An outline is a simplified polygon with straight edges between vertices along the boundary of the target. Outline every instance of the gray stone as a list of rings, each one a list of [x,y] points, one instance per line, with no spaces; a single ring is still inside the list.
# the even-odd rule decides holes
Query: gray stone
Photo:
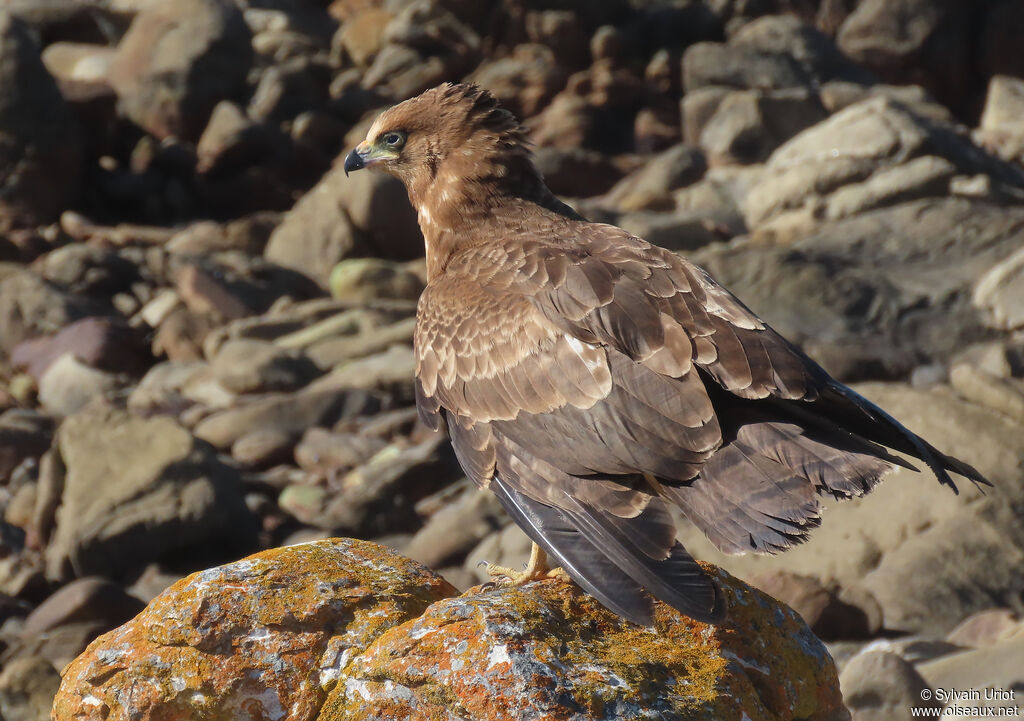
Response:
[[[0,280],[0,349],[8,353],[21,341],[36,336],[56,332],[73,321],[91,315],[108,315],[111,311],[109,306],[89,298],[68,293],[29,270],[22,270]]]
[[[742,289],[741,299],[789,339],[800,344],[832,373],[842,378],[901,378],[923,363],[946,362],[969,344],[992,337],[970,301],[970,290],[984,273],[1021,247],[1024,237],[1024,210],[956,197],[915,201],[867,212],[837,222],[817,223],[783,248],[754,243],[743,247],[710,247],[694,255],[725,287]]]
[[[918,669],[931,688],[948,692],[955,689],[961,692],[974,690],[978,692],[979,698],[975,699],[968,697],[957,699],[950,694],[943,699],[948,702],[946,713],[953,717],[979,716],[981,709],[1008,709],[993,713],[993,716],[1018,716],[1024,706],[1024,633],[1017,633],[993,645],[947,656],[919,665]]]
[[[916,83],[924,86],[945,104],[956,107],[965,100],[969,89],[971,60],[971,5],[957,2],[933,2],[929,0],[865,0],[860,2],[838,30],[837,41],[839,48],[857,64],[875,73],[885,81],[896,85]]]
[[[876,208],[925,197],[940,197],[948,194],[951,179],[957,172],[957,168],[944,158],[929,155],[913,159],[901,165],[881,169],[862,182],[848,184],[836,190],[825,200],[825,218],[831,220],[839,219]]]
[[[712,164],[751,163],[764,161],[780,145],[805,129],[826,118],[827,114],[815,93],[803,88],[770,91],[760,90],[735,91],[724,97],[713,114],[704,125],[700,137],[700,146],[707,154]]]
[[[97,622],[110,629],[122,624],[143,609],[144,602],[126,593],[121,586],[102,578],[88,577],[77,579],[60,588],[34,609],[26,619],[22,631],[23,637],[45,633],[61,625],[84,622]]]
[[[1014,330],[1024,327],[1024,247],[1011,256],[996,264],[978,280],[974,288],[973,297],[973,304],[983,311],[987,322],[993,327],[1003,330]]]
[[[683,84],[686,92],[709,86],[724,86],[740,89],[777,89],[809,86],[811,80],[804,68],[787,52],[765,52],[716,43],[700,42],[691,46],[685,51],[682,62]]]
[[[435,568],[462,558],[471,551],[484,539],[507,523],[508,516],[493,493],[482,491],[468,483],[463,491],[454,500],[450,500],[432,515],[403,549],[403,554],[430,567]]]
[[[840,675],[840,681],[844,702],[851,712],[852,721],[901,721],[918,717],[912,713],[911,708],[941,709],[942,704],[934,699],[923,699],[922,694],[930,696],[930,687],[912,665],[896,654],[876,651],[859,654],[849,661]]]
[[[196,140],[204,128],[214,107],[220,100],[232,98],[243,91],[252,56],[251,34],[238,7],[227,0],[181,0],[173,3],[151,3],[137,15],[120,43],[110,71],[110,82],[118,95],[122,109],[133,121],[157,137],[178,136]]]
[[[210,447],[195,440],[188,431],[166,416],[147,419],[134,418],[122,411],[102,408],[68,417],[59,429],[58,444],[67,472],[54,538],[46,550],[47,574],[52,580],[66,579],[72,569],[78,574],[118,576],[135,566],[157,559],[166,553],[206,543],[240,552],[253,542],[254,527],[242,500],[240,483],[236,472],[219,461]]]
[[[78,360],[72,353],[66,353],[51,364],[39,380],[39,401],[48,412],[60,416],[70,415],[99,399],[109,398],[124,385],[116,375],[95,369]]]
[[[620,211],[627,211],[673,207],[672,192],[699,180],[708,166],[703,154],[699,149],[685,144],[679,144],[655,156],[637,170],[622,179],[606,194],[603,200]]]
[[[316,365],[302,353],[282,348],[270,342],[250,339],[227,340],[219,349],[211,364],[212,376],[225,388],[233,393],[253,393],[295,390],[304,386],[319,374]]]

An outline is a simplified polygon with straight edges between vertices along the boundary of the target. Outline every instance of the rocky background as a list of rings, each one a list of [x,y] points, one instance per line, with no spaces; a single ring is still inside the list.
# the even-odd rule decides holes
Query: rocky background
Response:
[[[154,596],[184,574],[282,544],[337,535],[376,540],[436,569],[458,589],[479,583],[478,560],[520,564],[529,545],[491,497],[470,488],[444,439],[417,426],[413,405],[411,341],[415,300],[424,283],[420,231],[400,185],[372,172],[345,177],[338,162],[381,108],[446,80],[471,80],[489,88],[528,123],[549,185],[591,219],[613,222],[695,259],[807,352],[941,448],[978,466],[997,486],[984,496],[967,483],[956,496],[923,475],[900,471],[866,499],[830,507],[812,542],[778,558],[724,558],[690,530],[682,532],[689,549],[792,605],[831,647],[854,718],[905,718],[925,687],[1015,688],[1024,693],[1024,301],[1024,4],[1009,0],[153,0],[8,0],[0,17],[0,712],[7,721],[47,719],[61,669],[95,637],[132,617]]]

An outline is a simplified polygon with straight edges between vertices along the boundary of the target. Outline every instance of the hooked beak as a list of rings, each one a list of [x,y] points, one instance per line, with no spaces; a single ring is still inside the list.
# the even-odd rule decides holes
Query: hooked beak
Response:
[[[371,158],[372,146],[364,140],[355,147],[346,158],[343,166],[346,177],[352,171],[363,169],[374,159]]]

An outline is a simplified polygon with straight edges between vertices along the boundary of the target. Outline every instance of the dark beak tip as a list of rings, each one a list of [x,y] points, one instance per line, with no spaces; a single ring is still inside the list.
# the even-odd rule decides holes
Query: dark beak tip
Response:
[[[356,150],[352,150],[346,157],[343,167],[346,176],[348,176],[350,172],[364,168],[365,164],[363,159]]]

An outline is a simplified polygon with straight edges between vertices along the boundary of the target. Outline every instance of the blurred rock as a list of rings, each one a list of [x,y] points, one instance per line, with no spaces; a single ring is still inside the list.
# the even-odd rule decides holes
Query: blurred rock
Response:
[[[76,201],[81,191],[82,151],[78,126],[55,83],[40,58],[40,52],[27,25],[3,11],[0,15],[0,85],[4,90],[0,106],[0,167],[4,167],[3,180],[4,191],[0,198],[0,231],[16,226],[31,226],[55,221],[60,212]]]
[[[724,86],[739,89],[775,89],[809,87],[811,80],[804,68],[787,52],[763,52],[753,49],[716,43],[702,42],[688,47],[683,56],[683,83],[686,93],[710,86]]]
[[[604,200],[620,211],[651,210],[670,208],[674,206],[672,192],[700,179],[707,167],[706,160],[700,150],[685,144],[679,144],[657,155],[639,169],[622,179],[605,195]]]
[[[168,414],[175,415],[191,405],[192,401],[185,396],[183,389],[197,374],[205,372],[208,367],[206,363],[201,361],[182,362],[171,360],[154,365],[133,389],[128,399],[127,406],[130,411],[141,416],[157,414]]]
[[[459,77],[471,70],[479,59],[480,36],[436,0],[416,0],[401,7],[384,30],[384,45],[364,74],[362,83],[364,87],[384,90],[394,98],[406,98],[417,94],[449,78]]]
[[[847,201],[837,200],[833,213],[852,212],[879,203],[894,202],[904,198],[905,193],[947,195],[950,164],[961,172],[986,173],[1001,181],[1017,184],[1024,178],[1019,171],[984,154],[952,125],[917,114],[912,108],[883,96],[858,102],[799,134],[780,147],[771,155],[760,183],[751,190],[744,207],[749,226],[756,227],[786,212],[823,212],[821,196],[827,196],[843,185],[862,181],[873,173],[882,173],[890,166],[900,164],[922,155],[938,156],[948,162],[919,160],[917,165],[894,176],[885,177],[858,191]],[[909,183],[911,188],[904,190],[903,183]]]
[[[465,718],[480,721],[525,717],[572,717],[589,721],[640,717],[740,719],[746,717],[848,719],[840,697],[834,665],[822,645],[793,612],[724,573],[718,573],[732,618],[720,627],[697,624],[662,605],[658,608],[655,634],[620,620],[570,583],[555,581],[475,592],[434,604],[419,618],[379,638],[346,666],[318,717],[324,721],[338,721],[370,716],[431,717],[457,704]],[[787,678],[784,684],[765,684],[765,678]]]
[[[96,400],[112,397],[123,385],[120,379],[113,374],[96,369],[82,362],[73,353],[64,353],[48,366],[39,381],[39,401],[48,412],[58,416],[65,416],[73,414]]]
[[[43,277],[70,292],[103,297],[127,290],[140,279],[139,270],[131,261],[111,250],[81,243],[73,243],[54,250],[43,257],[37,267]]]
[[[962,646],[979,648],[993,645],[1008,639],[1021,630],[1021,619],[1019,614],[1009,609],[1002,608],[983,611],[974,614],[965,619],[945,636],[948,642]]]
[[[251,34],[237,6],[228,0],[182,0],[174,3],[157,3],[148,5],[137,15],[118,47],[110,72],[110,82],[118,94],[122,110],[137,124],[158,138],[177,136],[189,139],[198,139],[214,107],[221,100],[233,98],[242,93],[252,57]]]
[[[955,363],[949,374],[949,382],[962,396],[973,402],[991,409],[1019,422],[1024,422],[1024,380],[998,377],[968,363]]]
[[[1024,327],[1024,247],[1022,249],[995,265],[979,279],[974,287],[973,300],[974,305],[983,311],[986,321],[993,327],[1003,330],[1014,330]]]
[[[866,609],[844,601],[834,591],[827,588],[815,578],[781,571],[758,575],[753,580],[753,585],[796,611],[820,638],[828,641],[872,638],[880,631],[881,613],[876,604],[865,598]]]
[[[0,483],[6,484],[15,468],[28,458],[37,458],[49,447],[52,439],[52,421],[40,413],[29,411],[20,411],[13,409],[0,414]]]
[[[343,193],[351,187],[344,184],[346,179],[340,167],[330,172],[312,189],[303,196],[270,236],[263,256],[268,260],[298,271],[315,280],[323,287],[327,288],[331,269],[341,260],[350,255],[365,252],[368,241],[351,220],[344,206]],[[371,174],[358,174],[354,177]]]
[[[301,440],[295,447],[295,460],[299,467],[311,473],[325,478],[344,473],[369,460],[387,446],[387,441],[377,437],[346,433],[334,433],[323,428],[310,428],[303,435]]]
[[[995,76],[990,81],[979,127],[974,133],[974,137],[980,145],[990,152],[1006,160],[1019,161],[1024,157],[1024,91],[1024,79],[1004,76]]]
[[[292,458],[292,452],[297,442],[294,434],[276,430],[258,430],[241,437],[232,444],[231,451],[232,458],[244,465],[253,468],[263,468],[282,463],[288,463]]]
[[[279,505],[307,525],[370,537],[407,530],[418,526],[415,503],[463,475],[449,448],[447,438],[440,434],[432,434],[429,438],[414,444],[404,441],[393,442],[372,456],[369,460],[341,476],[331,487],[291,486],[279,496]]]
[[[486,61],[472,73],[470,80],[492,92],[502,105],[521,119],[528,119],[539,113],[565,85],[569,75],[568,71],[558,63],[551,48],[541,44],[524,44],[516,47],[510,56]]]
[[[914,708],[941,710],[943,704],[937,700],[923,697],[922,691],[931,690],[929,685],[908,661],[893,653],[876,651],[859,654],[849,661],[840,676],[840,681],[844,702],[851,713],[852,721],[901,721],[917,717],[910,710]]]
[[[911,202],[816,226],[813,232],[802,231],[788,247],[711,248],[696,259],[727,287],[742,288],[741,298],[785,336],[797,344],[839,378],[899,378],[925,362],[946,362],[972,342],[992,337],[970,303],[970,290],[982,275],[1021,246],[1023,213],[1013,207],[998,207],[982,201],[948,198]],[[750,194],[760,193],[764,181]]]
[[[196,146],[197,172],[209,174],[227,173],[257,164],[275,149],[275,140],[271,131],[265,126],[249,118],[241,107],[230,101],[224,100],[216,104]]]
[[[21,632],[24,637],[45,633],[61,625],[83,622],[98,622],[110,629],[122,624],[143,609],[144,605],[140,600],[129,595],[118,585],[105,579],[92,577],[78,579],[64,586],[50,596],[27,617]]]
[[[215,379],[232,393],[252,393],[295,390],[305,385],[320,373],[316,365],[303,354],[285,349],[264,341],[245,339],[227,341],[218,351],[211,364],[211,369]]]
[[[962,697],[958,700],[947,696],[948,703],[944,714],[953,717],[963,717],[988,715],[1006,717],[1017,715],[1021,707],[1020,691],[1024,686],[1024,633],[1019,632],[992,645],[942,657],[919,665],[918,669],[933,690],[978,690],[981,699]],[[999,709],[989,715],[987,709]],[[986,693],[987,689],[996,693]]]
[[[269,394],[213,414],[203,419],[194,430],[196,436],[218,448],[228,448],[242,437],[259,430],[274,430],[298,435],[311,426],[331,425],[340,418],[349,418],[375,407],[375,399],[367,393],[324,389],[308,388],[296,393],[281,393]]]
[[[374,258],[347,259],[336,265],[331,272],[329,282],[332,298],[353,303],[364,303],[372,300],[390,298],[416,300],[423,289],[424,284],[420,277],[406,266],[392,261]]]
[[[837,35],[838,47],[855,62],[892,84],[918,84],[924,86],[945,104],[957,107],[966,100],[971,62],[969,33],[971,11],[970,6],[955,2],[934,2],[930,0],[863,0],[843,23]]]
[[[237,474],[218,460],[210,447],[198,442],[170,417],[138,419],[122,411],[101,408],[68,417],[59,429],[58,444],[67,472],[55,534],[46,551],[48,577],[59,581],[67,578],[71,568],[77,573],[118,577],[136,565],[153,561],[166,553],[211,544],[205,555],[211,558],[246,549],[252,542],[253,526],[243,503]]]
[[[816,94],[803,88],[779,90],[748,90],[731,92],[720,99],[714,112],[704,123],[699,138],[700,146],[707,154],[711,163],[716,164],[763,162],[779,146],[805,129],[826,118],[827,114]]]
[[[341,47],[358,67],[365,69],[370,65],[383,46],[385,30],[395,16],[383,7],[368,7],[348,21],[341,24],[333,41]]]
[[[72,322],[53,336],[35,338],[24,341],[14,348],[11,354],[12,366],[23,369],[38,381],[61,356],[69,354],[82,363],[96,369],[138,375],[146,370],[153,360],[139,333],[124,321],[115,316],[110,318],[92,317]]]
[[[556,195],[574,197],[589,197],[605,193],[624,177],[625,171],[605,154],[578,148],[537,148],[535,154],[535,165],[542,174],[546,184]]]
[[[326,105],[331,77],[330,69],[324,63],[305,57],[296,57],[264,69],[248,106],[248,114],[256,121],[277,124],[294,118],[301,113],[322,109]]]
[[[817,85],[830,81],[839,80],[867,85],[876,81],[872,73],[852,62],[836,45],[830,37],[794,15],[780,13],[760,17],[744,25],[729,38],[729,45],[762,53],[771,53],[791,56]]]
[[[38,656],[21,656],[7,662],[0,673],[0,715],[7,721],[44,721],[49,718],[53,699],[60,685],[60,675],[48,659]]]
[[[588,69],[572,75],[566,86],[531,123],[533,141],[540,147],[573,148],[579,147],[610,153],[632,151],[634,143],[634,117],[643,104],[646,89],[643,79],[628,70],[618,67],[610,60],[596,62]]]
[[[315,718],[328,690],[340,683],[345,668],[380,634],[422,613],[429,604],[456,591],[442,579],[414,563],[367,542],[336,539],[267,551],[243,560],[186,577],[156,598],[138,618],[99,639],[67,669],[52,712],[56,718],[99,719],[111,715],[151,720],[170,714],[180,720],[207,718],[211,713],[264,718],[287,712],[298,718]],[[136,693],[124,694],[125,687],[136,687]]]
[[[468,483],[454,500],[449,500],[430,516],[424,525],[403,549],[405,555],[430,567],[437,568],[462,558],[485,538],[506,523],[508,518],[494,494],[480,490]]]

